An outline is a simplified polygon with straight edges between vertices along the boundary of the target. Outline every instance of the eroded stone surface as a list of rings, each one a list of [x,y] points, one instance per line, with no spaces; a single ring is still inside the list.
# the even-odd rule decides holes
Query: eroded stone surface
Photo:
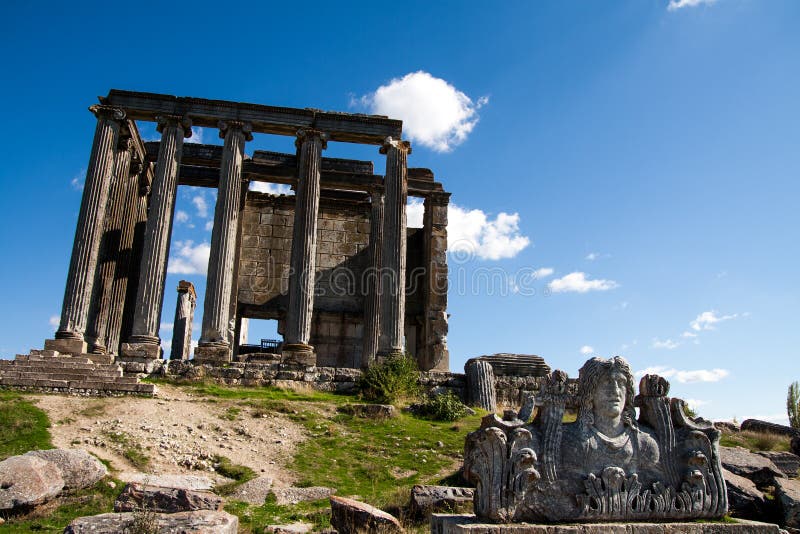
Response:
[[[474,494],[474,489],[457,487],[425,485],[416,485],[411,489],[410,505],[412,513],[418,517],[427,517],[434,513],[462,513],[471,512]]]
[[[107,468],[98,459],[81,449],[52,449],[48,450],[29,451],[25,456],[34,456],[53,463],[60,472],[64,482],[64,489],[80,489],[92,486],[107,475]]]
[[[331,525],[341,534],[347,534],[400,533],[404,531],[397,518],[375,507],[355,500],[341,497],[331,496]]]
[[[182,512],[171,514],[154,514],[154,521],[158,534],[236,534],[238,530],[238,517],[222,511],[201,510],[192,512]],[[95,516],[80,517],[72,521],[65,530],[65,534],[117,534],[128,531],[133,527],[136,520],[136,513],[109,513]]]
[[[783,479],[775,479],[776,496],[780,503],[783,515],[784,524],[789,527],[796,528],[800,528],[800,484],[797,480]]]
[[[395,407],[391,405],[375,404],[347,404],[339,408],[339,411],[358,417],[374,419],[377,418],[387,418],[394,417],[396,413]]]
[[[326,487],[308,487],[304,488],[294,487],[285,487],[283,488],[273,488],[270,492],[275,495],[276,500],[276,504],[280,505],[295,504],[307,501],[314,501],[328,498],[334,494],[337,490]]]
[[[732,516],[741,518],[756,519],[762,517],[765,511],[765,504],[764,495],[757,489],[755,484],[750,480],[723,469],[723,474],[725,479],[729,504],[729,512]]]
[[[186,512],[200,510],[221,510],[224,500],[211,492],[153,486],[132,483],[127,484],[114,503],[114,512],[133,512],[141,510],[146,510],[158,513],[167,513]]]
[[[267,496],[270,492],[273,483],[273,479],[268,477],[259,477],[238,486],[230,496],[233,499],[257,505],[263,505]]]
[[[769,459],[751,452],[747,449],[740,447],[720,447],[720,451],[721,461],[724,468],[733,473],[751,480],[758,486],[762,486],[771,485],[776,478],[784,478],[787,476]]]
[[[64,481],[59,470],[55,464],[34,456],[15,456],[0,462],[0,511],[5,511],[21,509],[43,503],[57,496],[64,486]]]
[[[757,454],[771,460],[783,473],[789,477],[796,477],[798,474],[798,470],[800,467],[800,457],[793,453],[782,451],[759,451]]]

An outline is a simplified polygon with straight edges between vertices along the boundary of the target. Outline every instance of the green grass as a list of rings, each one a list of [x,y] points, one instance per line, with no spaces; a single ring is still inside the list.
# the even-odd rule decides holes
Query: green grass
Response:
[[[121,481],[105,478],[92,487],[78,491],[64,492],[58,501],[38,507],[35,511],[25,516],[11,517],[6,518],[6,523],[0,526],[0,534],[40,532],[47,533],[62,533],[69,522],[78,517],[112,512],[114,501],[124,485]],[[116,488],[111,488],[107,483],[113,480]]]
[[[777,434],[748,431],[741,431],[737,433],[731,433],[723,432],[720,442],[721,446],[734,447],[738,446],[746,448],[753,452],[760,451],[790,451],[790,446],[791,438]]]
[[[256,473],[249,467],[236,464],[233,464],[229,458],[221,456],[215,456],[214,461],[215,471],[225,477],[233,480],[233,482],[222,484],[217,484],[214,489],[216,493],[223,495],[227,495],[231,493],[240,485],[257,477]]]
[[[231,501],[226,504],[224,510],[238,516],[240,521],[240,531],[256,534],[261,534],[265,532],[265,526],[272,524],[287,524],[297,522],[302,522],[312,524],[314,533],[330,527],[330,507],[328,499],[323,499],[316,501],[304,502],[289,506],[276,505],[274,496],[270,495],[263,506],[251,506],[239,501]]]
[[[127,459],[132,465],[141,471],[145,471],[150,465],[151,460],[141,445],[128,434],[122,431],[109,430],[103,432],[103,435],[111,442],[119,446],[123,457]]]
[[[36,407],[23,396],[17,393],[9,391],[0,391],[0,434],[0,460],[32,450],[53,448],[49,431],[50,422],[45,412]]]

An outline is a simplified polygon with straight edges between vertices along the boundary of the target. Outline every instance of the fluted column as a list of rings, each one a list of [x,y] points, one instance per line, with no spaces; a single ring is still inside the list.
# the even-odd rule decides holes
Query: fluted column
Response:
[[[364,331],[361,367],[367,368],[374,362],[378,349],[380,332],[381,280],[381,269],[382,243],[384,212],[384,198],[383,191],[375,188],[371,193],[371,210],[369,243],[370,257],[370,264],[365,283],[364,316]]]
[[[298,132],[296,144],[298,148],[298,179],[290,265],[289,286],[289,306],[287,314],[284,356],[314,365],[313,347],[309,345],[313,305],[317,235],[317,221],[320,193],[320,177],[322,152],[326,147],[327,136],[323,132],[312,129],[303,129]]]
[[[245,142],[252,139],[251,128],[249,124],[236,121],[223,122],[219,123],[220,135],[225,140],[220,171],[220,179],[213,227],[205,297],[201,340],[195,352],[195,358],[199,360],[220,361],[231,361],[231,348],[229,340],[234,327],[231,323],[231,313],[232,287],[235,267],[237,236],[242,194],[242,166]]]
[[[176,191],[184,137],[191,137],[191,124],[187,117],[173,116],[159,116],[158,121],[158,131],[162,133],[145,230],[143,254],[141,262],[132,334],[127,343],[122,343],[121,356],[130,357],[159,358],[161,354],[159,334],[160,315],[163,302],[165,280]]]
[[[98,261],[88,324],[85,337],[92,353],[103,354],[107,352],[106,332],[112,305],[112,288],[117,264],[120,254],[120,246],[123,220],[131,208],[126,204],[127,194],[130,184],[130,170],[133,147],[131,138],[126,136],[120,138],[115,156],[114,171],[106,211],[105,221]]]
[[[410,143],[388,137],[379,151],[386,156],[385,197],[385,212],[384,216],[381,279],[382,308],[380,326],[379,356],[385,356],[404,353],[405,294],[406,262],[406,213],[407,191],[407,157],[411,150]]]
[[[97,122],[91,155],[86,177],[67,279],[59,327],[53,340],[45,340],[45,348],[67,353],[86,353],[86,343],[84,338],[90,306],[100,244],[103,231],[106,207],[114,163],[114,151],[118,141],[121,121],[125,119],[124,110],[106,106],[96,105],[89,108],[97,117]]]
[[[173,325],[173,334],[170,358],[172,360],[188,360],[191,352],[191,339],[194,313],[196,306],[196,293],[192,283],[181,279],[178,285],[177,290],[178,294],[176,306],[176,310]]]

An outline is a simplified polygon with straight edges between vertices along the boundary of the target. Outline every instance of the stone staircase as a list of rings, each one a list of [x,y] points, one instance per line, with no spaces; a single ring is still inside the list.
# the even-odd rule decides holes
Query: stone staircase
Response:
[[[8,388],[73,394],[91,396],[106,396],[129,395],[152,396],[156,393],[155,385],[140,382],[136,376],[123,376],[123,371],[120,365],[113,362],[113,357],[106,355],[83,354],[75,356],[63,354],[48,350],[33,350],[27,355],[17,355],[14,360],[0,360],[0,389]]]

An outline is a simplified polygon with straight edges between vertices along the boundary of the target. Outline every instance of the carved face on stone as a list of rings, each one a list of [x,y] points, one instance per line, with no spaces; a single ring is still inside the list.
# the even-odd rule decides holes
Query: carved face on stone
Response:
[[[625,408],[626,394],[626,378],[624,374],[618,370],[612,369],[603,376],[597,385],[592,401],[595,418],[602,417],[614,419],[620,416]]]
[[[633,405],[634,389],[632,372],[626,361],[619,356],[608,360],[601,358],[590,358],[579,371],[579,396],[580,402],[579,419],[583,424],[593,425],[596,417],[614,419],[621,416],[625,424],[630,425],[635,417],[635,413]]]

